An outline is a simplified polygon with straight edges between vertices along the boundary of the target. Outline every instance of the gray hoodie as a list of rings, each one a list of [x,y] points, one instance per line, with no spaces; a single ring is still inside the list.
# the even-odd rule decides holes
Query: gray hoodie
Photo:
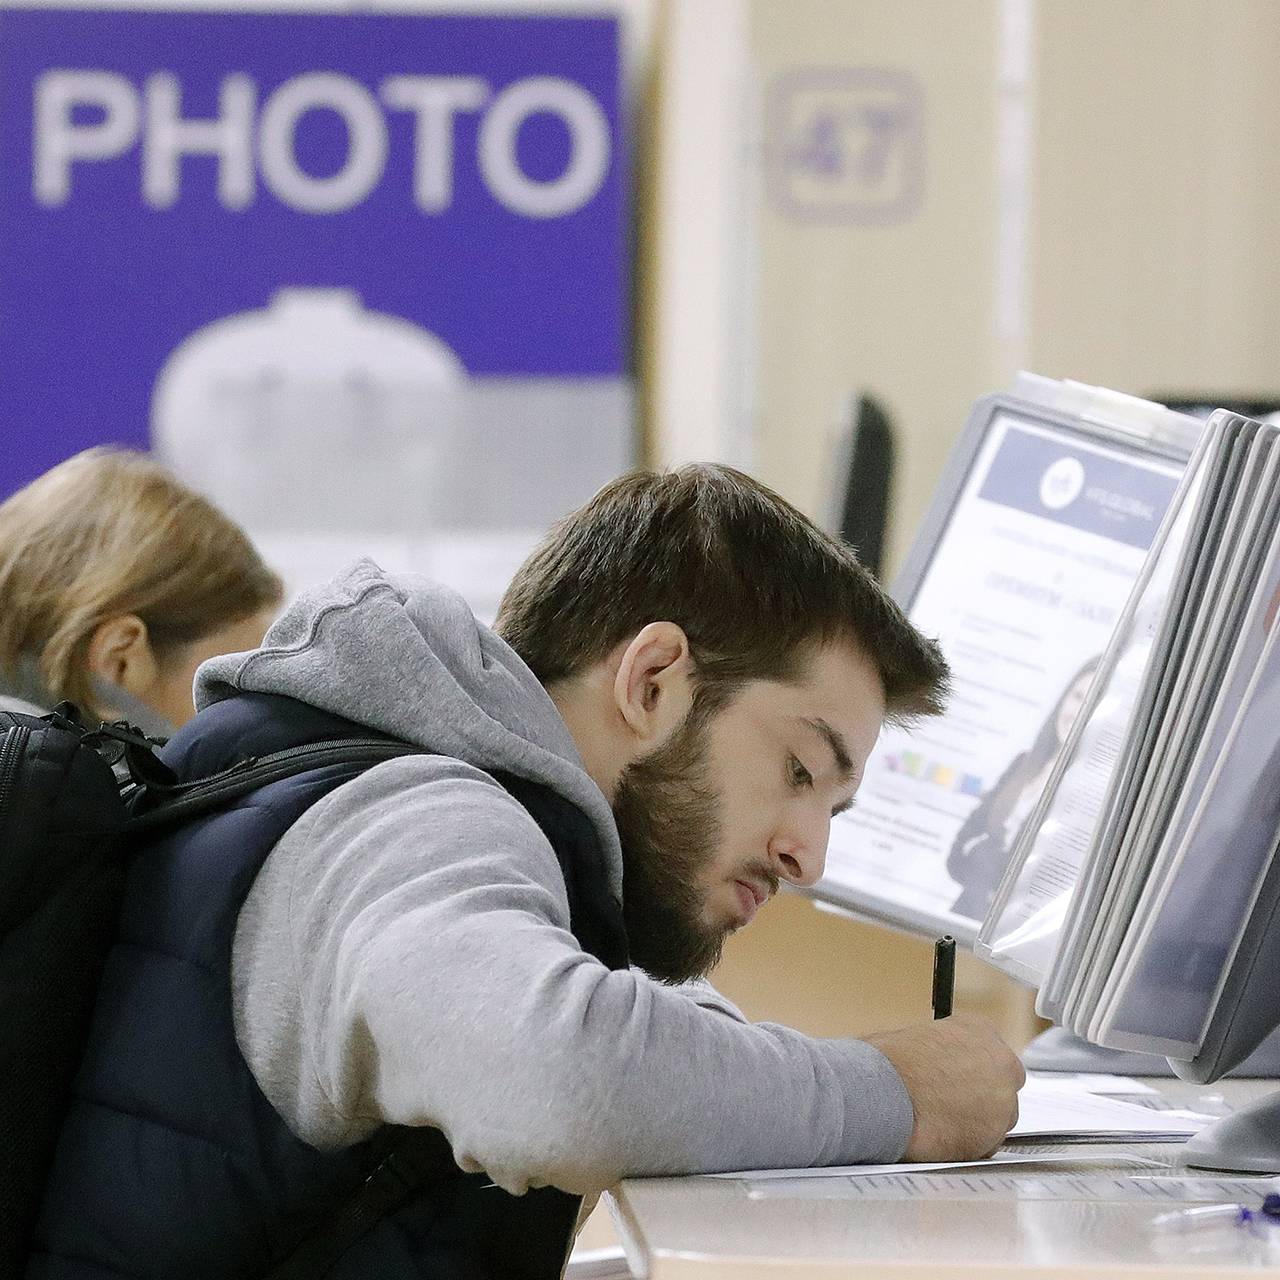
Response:
[[[905,1148],[913,1122],[903,1083],[883,1055],[860,1040],[818,1040],[778,1025],[749,1023],[727,1003],[658,983],[638,971],[611,971],[579,948],[570,932],[566,892],[553,850],[528,813],[484,771],[497,768],[546,784],[580,807],[596,826],[613,883],[621,892],[622,860],[610,807],[587,773],[550,696],[507,644],[476,620],[458,595],[419,578],[387,575],[366,559],[289,608],[256,652],[213,659],[200,669],[195,690],[199,707],[244,690],[288,695],[438,752],[381,764],[314,805],[272,850],[240,913],[233,949],[234,1016],[238,1042],[261,1088],[297,1134],[323,1149],[355,1143],[383,1122],[439,1127],[465,1171],[481,1170],[511,1193],[548,1184],[573,1193],[593,1194],[624,1176],[896,1160]]]

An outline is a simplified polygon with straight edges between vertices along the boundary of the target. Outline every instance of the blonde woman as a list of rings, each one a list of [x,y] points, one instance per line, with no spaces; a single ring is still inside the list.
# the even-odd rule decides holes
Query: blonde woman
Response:
[[[195,715],[191,692],[194,671],[207,657],[257,647],[282,598],[282,581],[263,563],[242,529],[144,453],[99,447],[70,458],[0,503],[0,709],[41,713],[63,699],[76,703],[86,720],[126,718],[151,734],[167,735]]]

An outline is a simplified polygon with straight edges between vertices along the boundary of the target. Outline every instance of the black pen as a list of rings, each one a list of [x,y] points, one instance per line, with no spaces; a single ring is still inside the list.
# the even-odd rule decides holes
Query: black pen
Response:
[[[935,944],[932,992],[932,1006],[934,1020],[951,1016],[954,988],[955,956],[955,939],[950,935],[944,935]]]

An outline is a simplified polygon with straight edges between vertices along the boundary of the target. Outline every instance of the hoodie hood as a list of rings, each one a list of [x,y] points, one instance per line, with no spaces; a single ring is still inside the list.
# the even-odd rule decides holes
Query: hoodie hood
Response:
[[[261,647],[251,653],[222,655],[201,665],[195,679],[197,710],[243,691],[284,695],[487,771],[504,771],[548,786],[583,810],[596,826],[608,862],[612,891],[621,896],[622,860],[610,805],[586,771],[570,733],[547,691],[509,645],[479,622],[457,592],[417,575],[390,575],[367,558],[356,561],[329,584],[301,594],[268,632]]]

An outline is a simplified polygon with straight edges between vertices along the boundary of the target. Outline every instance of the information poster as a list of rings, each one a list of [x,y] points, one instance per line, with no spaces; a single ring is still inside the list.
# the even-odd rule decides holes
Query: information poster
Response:
[[[992,422],[909,610],[913,623],[938,639],[952,668],[953,688],[946,713],[905,728],[886,727],[870,760],[854,807],[833,821],[826,873],[815,894],[898,923],[925,929],[947,928],[965,941],[975,937],[1023,823],[1048,776],[1181,475],[1181,467],[1001,413]]]
[[[296,583],[360,551],[428,571],[443,558],[475,580],[634,459],[629,339],[628,180],[617,19],[609,16],[170,11],[109,8],[0,10],[0,407],[0,497],[83,447],[108,442],[151,448],[243,522]]]

